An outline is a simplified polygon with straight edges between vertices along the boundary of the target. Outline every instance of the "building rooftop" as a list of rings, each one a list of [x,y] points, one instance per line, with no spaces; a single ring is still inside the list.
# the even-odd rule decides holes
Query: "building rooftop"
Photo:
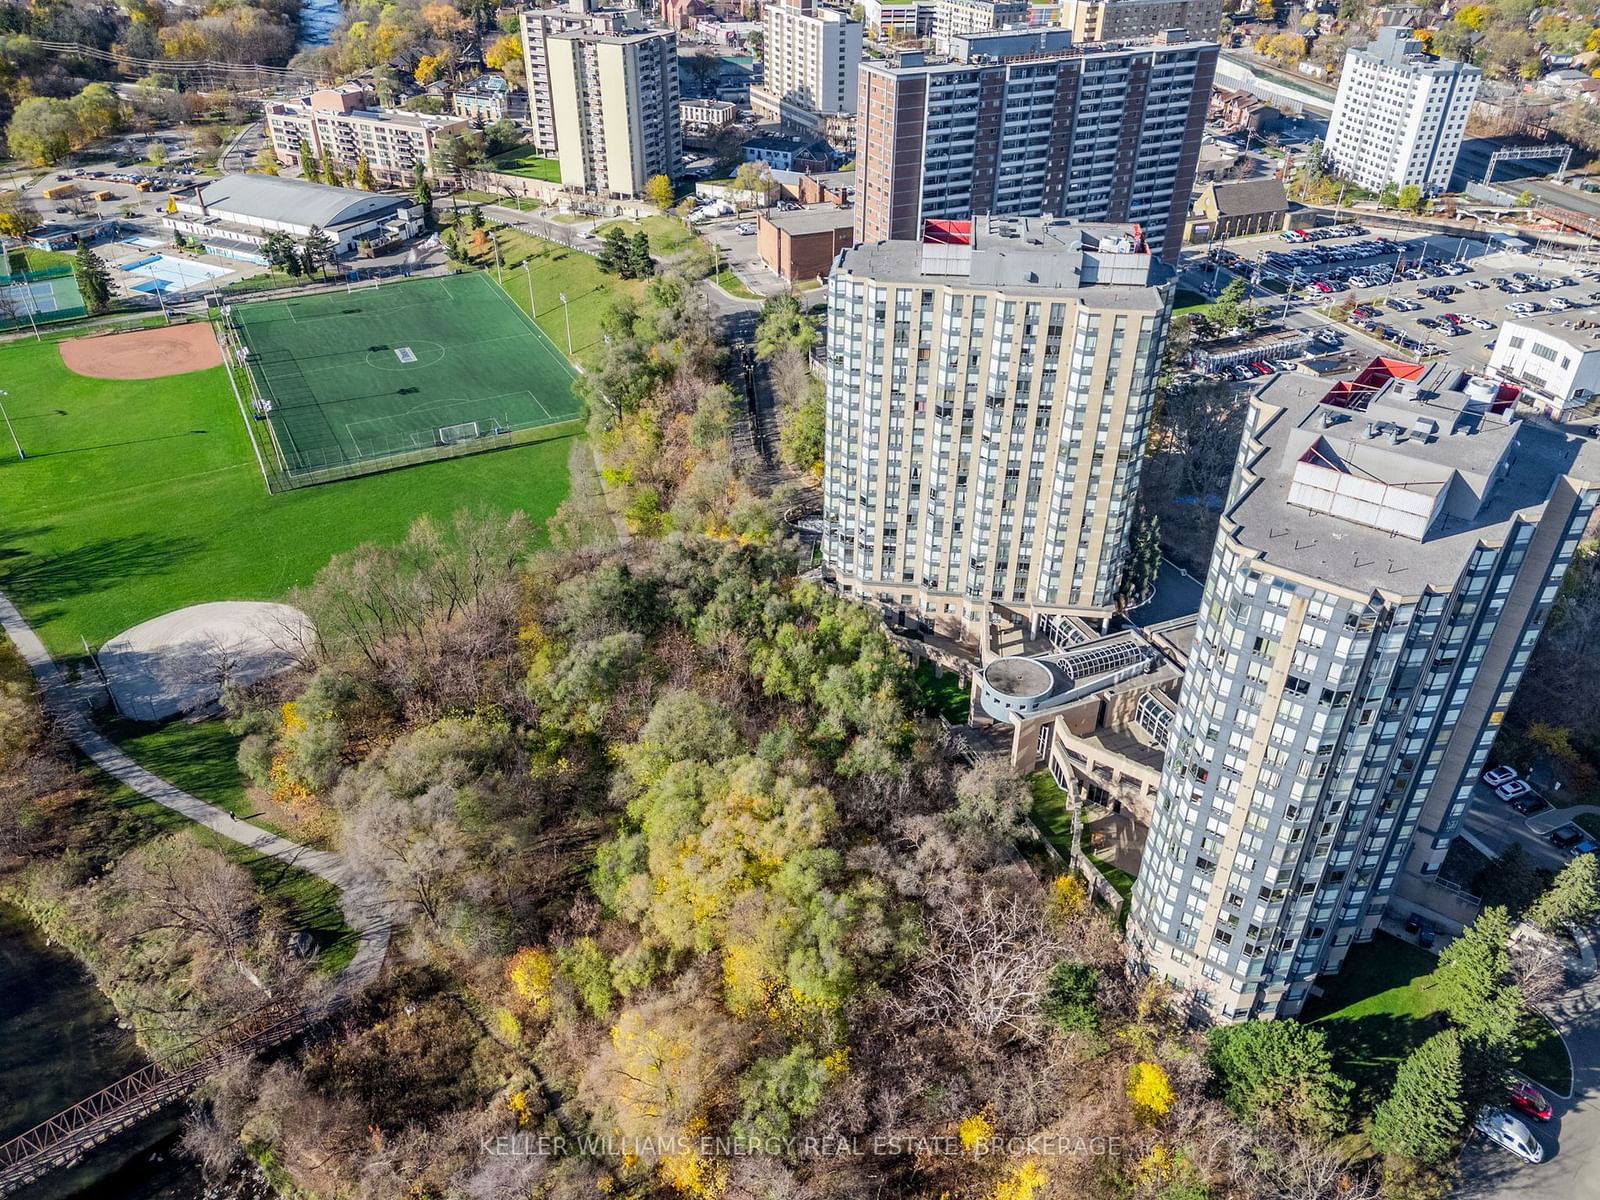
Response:
[[[1154,287],[1172,280],[1174,272],[1136,240],[1129,225],[1078,223],[1042,217],[977,216],[970,221],[929,222],[923,241],[897,240],[859,246],[843,252],[837,274],[859,273],[873,278],[912,281],[940,279],[980,288],[1004,288],[1022,294],[1055,295],[1089,287],[1105,290],[1105,301],[1135,310],[1161,308],[1166,300]]]
[[[1390,25],[1380,29],[1375,38],[1365,49],[1353,51],[1357,58],[1393,69],[1403,69],[1412,74],[1466,72],[1482,74],[1478,68],[1453,60],[1441,59],[1429,54],[1413,29],[1402,25]]]
[[[1452,582],[1475,545],[1501,543],[1517,518],[1536,520],[1563,475],[1600,482],[1600,445],[1538,421],[1515,418],[1516,389],[1484,379],[1448,363],[1414,364],[1378,359],[1353,379],[1335,383],[1285,372],[1262,386],[1252,402],[1268,410],[1258,428],[1241,498],[1224,515],[1224,529],[1277,567],[1360,592],[1417,595],[1430,585]]]
[[[408,196],[378,194],[262,174],[225,176],[202,185],[194,192],[179,198],[179,204],[202,204],[208,214],[223,218],[234,216],[291,221],[296,224],[336,228],[409,205]]]
[[[963,71],[973,66],[1022,59],[1038,61],[1058,58],[1143,53],[1153,49],[1186,50],[1216,47],[1216,42],[1190,38],[1180,29],[1152,37],[1110,42],[1073,43],[1071,30],[1063,28],[1003,30],[954,35],[950,38],[951,52],[948,56],[915,51],[901,51],[895,60],[862,60],[862,70],[916,72]]]
[[[763,219],[779,229],[794,235],[829,232],[839,229],[852,227],[854,222],[854,207],[849,205],[815,205],[795,211],[778,210],[763,215]]]
[[[293,99],[271,101],[265,106],[269,116],[275,113],[310,119],[320,117],[344,117],[378,122],[420,130],[462,126],[461,118],[445,114],[428,114],[393,108],[354,108],[347,111],[314,107],[310,95]]]
[[[1212,190],[1217,211],[1219,217],[1246,215],[1287,210],[1288,204],[1283,182],[1276,178],[1262,178],[1213,183],[1207,186]]]
[[[1569,310],[1564,312],[1547,311],[1508,319],[1503,322],[1496,340],[1515,335],[1516,330],[1535,330],[1584,351],[1600,349],[1600,312],[1593,308]]]

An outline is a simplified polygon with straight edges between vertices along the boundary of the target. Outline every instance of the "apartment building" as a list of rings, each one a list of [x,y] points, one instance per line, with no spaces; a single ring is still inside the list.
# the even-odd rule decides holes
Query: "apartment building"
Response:
[[[822,130],[824,116],[853,114],[856,108],[864,26],[846,13],[811,0],[777,0],[764,7],[763,83],[750,88],[750,103],[757,116],[795,130],[814,132]]]
[[[1589,314],[1570,312],[1542,312],[1506,320],[1499,329],[1489,362],[1490,373],[1525,389],[1521,400],[1559,419],[1567,410],[1593,404],[1600,393],[1600,323]]]
[[[1181,29],[1196,37],[1215,36],[1222,23],[1222,0],[1061,0],[1060,24],[1069,29],[1078,42],[1113,41],[1151,37],[1168,30]]]
[[[1325,144],[1325,160],[1339,174],[1369,190],[1380,191],[1391,184],[1401,188],[1414,185],[1431,194],[1448,188],[1470,111],[1482,78],[1482,70],[1462,63],[1431,57],[1408,27],[1384,27],[1369,48],[1347,52]]]
[[[269,143],[280,165],[299,166],[308,156],[319,161],[327,157],[349,174],[364,157],[378,181],[392,185],[408,184],[419,161],[431,173],[431,157],[440,139],[469,131],[470,123],[461,117],[423,114],[377,107],[375,96],[360,85],[352,83],[317,90],[297,98],[268,100],[263,109]]]
[[[672,31],[609,32],[587,27],[550,34],[545,39],[555,131],[555,149],[564,185],[602,196],[633,197],[642,196],[646,182],[655,175],[676,176],[682,157],[676,36]]]
[[[1163,35],[1141,44],[1076,46],[1067,30],[1021,31],[953,37],[954,58],[936,63],[905,53],[898,63],[864,63],[857,126],[857,241],[916,238],[927,219],[964,219],[978,214],[1049,215],[1080,221],[1139,223],[1155,253],[1173,263],[1179,253],[1218,49],[1216,44]]]
[[[1124,226],[1080,225],[1050,219],[989,217],[930,225],[925,240],[899,238],[842,252],[829,276],[823,562],[842,591],[916,614],[953,637],[979,639],[995,606],[1027,622],[1059,614],[1105,615],[1118,592],[1171,301],[1173,272]]]
[[[577,31],[620,33],[643,31],[646,27],[644,15],[636,6],[604,6],[593,0],[567,0],[556,5],[525,9],[520,15],[526,85],[529,98],[528,123],[534,145],[544,154],[554,156],[557,150],[555,110],[550,75],[548,40],[553,35]]]
[[[951,54],[955,38],[973,34],[980,34],[1013,27],[1026,27],[1030,24],[1029,0],[936,0],[932,6],[931,35],[934,48],[940,54]]]
[[[1387,907],[1426,904],[1449,845],[1460,829],[1485,759],[1600,494],[1600,446],[1514,415],[1516,390],[1445,363],[1416,365],[1378,359],[1353,380],[1281,374],[1254,395],[1212,560],[1132,902],[1130,950],[1145,967],[1192,989],[1199,1003],[1222,1022],[1298,1014],[1319,974],[1339,970],[1352,944],[1371,940]]]

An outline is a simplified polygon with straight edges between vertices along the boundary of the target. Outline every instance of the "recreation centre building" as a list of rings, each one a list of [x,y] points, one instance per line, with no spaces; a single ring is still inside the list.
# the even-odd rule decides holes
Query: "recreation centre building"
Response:
[[[315,226],[328,235],[340,256],[352,253],[365,241],[378,251],[418,236],[425,228],[423,208],[406,195],[389,195],[265,175],[228,175],[174,196],[171,208],[162,223],[175,234],[197,237],[208,254],[264,264],[264,245],[270,233],[283,232],[298,240],[305,238]]]

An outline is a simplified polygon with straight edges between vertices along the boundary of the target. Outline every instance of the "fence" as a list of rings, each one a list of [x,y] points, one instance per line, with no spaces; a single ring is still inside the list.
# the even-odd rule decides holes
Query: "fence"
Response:
[[[76,281],[73,267],[62,265],[0,276],[0,332],[77,319],[88,314]]]

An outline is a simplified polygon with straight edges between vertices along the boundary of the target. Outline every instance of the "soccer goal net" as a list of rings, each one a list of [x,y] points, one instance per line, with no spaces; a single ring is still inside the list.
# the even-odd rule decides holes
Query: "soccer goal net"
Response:
[[[440,427],[436,432],[436,444],[443,446],[453,445],[463,441],[474,439],[480,436],[479,424],[475,421]]]

